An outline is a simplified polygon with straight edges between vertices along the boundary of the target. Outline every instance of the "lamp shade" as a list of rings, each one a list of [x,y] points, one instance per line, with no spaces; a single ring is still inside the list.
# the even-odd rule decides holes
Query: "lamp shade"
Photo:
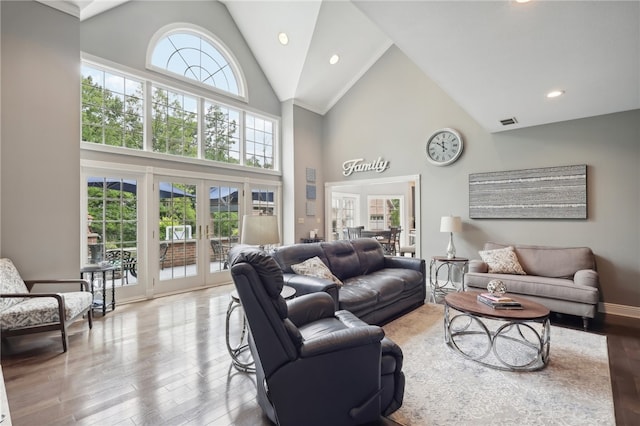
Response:
[[[445,216],[441,218],[440,232],[444,232],[457,233],[462,231],[462,225],[461,218],[457,216]]]
[[[263,246],[270,244],[276,244],[280,243],[277,216],[271,215],[244,215],[243,219],[241,235],[241,243],[243,244]]]

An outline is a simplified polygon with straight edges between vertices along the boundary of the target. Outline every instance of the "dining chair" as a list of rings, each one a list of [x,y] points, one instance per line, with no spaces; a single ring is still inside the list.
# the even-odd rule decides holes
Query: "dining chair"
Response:
[[[164,264],[168,249],[168,243],[164,242],[165,243],[160,243],[159,258],[161,269],[164,269]]]
[[[389,241],[385,248],[386,248],[386,254],[393,255],[393,256],[397,255],[399,247],[399,239],[401,228],[399,227],[390,227]]]
[[[359,238],[362,236],[362,232],[364,228],[364,226],[359,226],[355,227],[347,227],[347,233],[348,239],[354,239]]]

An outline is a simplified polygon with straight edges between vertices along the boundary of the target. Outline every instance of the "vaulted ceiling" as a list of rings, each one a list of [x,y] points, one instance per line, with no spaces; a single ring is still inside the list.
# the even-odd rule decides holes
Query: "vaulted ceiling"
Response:
[[[586,1],[534,0],[522,4],[514,0],[490,1],[295,0],[273,1],[222,0],[233,18],[281,101],[293,99],[295,103],[320,114],[326,113],[393,43],[487,130],[492,132],[587,117],[640,108],[640,1]],[[128,0],[62,1],[78,11],[81,19],[86,19]],[[288,34],[289,42],[285,47],[277,41],[280,31]],[[552,99],[545,97],[550,90],[563,91],[563,95]],[[337,64],[329,65],[329,57],[336,54],[341,58]],[[504,126],[500,120],[515,118],[516,123]]]

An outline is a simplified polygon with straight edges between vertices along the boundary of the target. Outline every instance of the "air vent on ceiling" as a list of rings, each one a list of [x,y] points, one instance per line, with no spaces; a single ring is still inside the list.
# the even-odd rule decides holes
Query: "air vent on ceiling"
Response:
[[[516,118],[514,117],[509,118],[500,120],[501,124],[504,126],[512,125],[517,123],[518,122]]]

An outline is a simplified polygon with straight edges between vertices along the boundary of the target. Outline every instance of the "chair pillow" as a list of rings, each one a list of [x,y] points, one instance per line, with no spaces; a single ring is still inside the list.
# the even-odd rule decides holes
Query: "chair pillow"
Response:
[[[342,281],[336,277],[322,261],[319,257],[315,256],[301,263],[291,265],[291,269],[297,274],[311,276],[319,278],[323,278],[331,281],[335,283],[339,286],[343,285]]]
[[[518,260],[515,252],[513,246],[509,246],[504,248],[499,249],[479,251],[479,254],[482,259],[488,266],[488,273],[494,273],[513,274],[526,275],[526,273],[523,269]]]
[[[29,291],[12,261],[7,258],[2,258],[0,261],[0,294],[14,294],[18,293],[25,294],[29,293]],[[25,300],[24,298],[4,298],[0,298],[0,311],[3,311]]]

